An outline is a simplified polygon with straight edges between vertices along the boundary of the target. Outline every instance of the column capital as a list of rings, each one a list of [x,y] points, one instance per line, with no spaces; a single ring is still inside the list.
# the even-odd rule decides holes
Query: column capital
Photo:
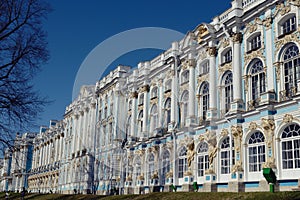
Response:
[[[236,43],[242,43],[243,36],[242,33],[238,32],[239,33],[234,33],[231,37],[233,42]]]
[[[130,98],[134,99],[138,98],[138,93],[135,91],[130,93]]]
[[[188,59],[188,67],[191,68],[195,68],[196,66],[196,60],[194,59]]]
[[[214,57],[217,55],[217,48],[215,47],[207,47],[207,49],[206,50],[209,56]]]
[[[150,91],[150,86],[148,85],[143,85],[140,89],[140,91],[145,93]]]

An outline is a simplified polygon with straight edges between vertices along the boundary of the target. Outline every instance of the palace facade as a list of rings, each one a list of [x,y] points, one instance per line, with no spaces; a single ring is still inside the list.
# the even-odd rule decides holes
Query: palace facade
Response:
[[[32,168],[27,172],[28,190],[35,192],[86,193],[109,194],[112,190],[124,193],[145,193],[159,191],[211,191],[269,191],[269,186],[261,171],[265,168],[272,168],[278,178],[274,189],[282,191],[298,189],[300,183],[300,54],[299,0],[234,0],[231,7],[208,23],[203,23],[187,34],[182,40],[172,43],[171,48],[150,61],[142,62],[135,68],[119,66],[92,86],[83,86],[77,99],[67,107],[64,117],[61,121],[52,121],[49,127],[43,127],[33,140]],[[11,190],[17,190],[18,186],[11,186]],[[4,166],[8,163],[10,159],[5,159]],[[5,190],[10,189],[7,184]]]

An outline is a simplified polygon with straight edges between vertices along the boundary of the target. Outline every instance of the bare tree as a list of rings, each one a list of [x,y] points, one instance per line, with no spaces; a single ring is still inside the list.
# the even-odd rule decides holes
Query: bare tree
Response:
[[[43,25],[50,10],[49,4],[41,0],[1,0],[0,3],[0,146],[9,146],[13,144],[13,137],[18,130],[24,131],[25,128],[32,124],[42,109],[46,102],[33,87],[32,79],[41,66],[47,62],[49,58],[49,53],[47,47],[46,33],[43,29]]]

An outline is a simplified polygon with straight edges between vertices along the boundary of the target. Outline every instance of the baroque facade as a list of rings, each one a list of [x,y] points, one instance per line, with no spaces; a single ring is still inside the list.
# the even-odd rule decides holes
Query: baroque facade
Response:
[[[300,55],[299,0],[234,0],[231,7],[208,23],[203,23],[190,32],[180,41],[172,43],[171,48],[150,61],[139,63],[138,68],[119,66],[92,86],[83,86],[77,99],[67,107],[63,120],[53,123],[49,128],[45,128],[35,137],[32,164],[32,168],[28,174],[28,189],[32,191],[69,193],[73,192],[107,194],[115,187],[122,193],[144,193],[156,191],[168,191],[174,189],[178,191],[190,191],[196,189],[200,191],[269,191],[268,184],[262,173],[262,168],[272,168],[277,176],[276,190],[284,191],[299,187],[300,161]]]

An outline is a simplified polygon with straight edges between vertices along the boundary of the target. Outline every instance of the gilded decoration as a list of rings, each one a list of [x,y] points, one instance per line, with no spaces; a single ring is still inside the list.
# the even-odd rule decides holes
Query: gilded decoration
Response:
[[[171,91],[167,91],[169,92],[164,93],[164,98],[166,99],[170,97],[171,97]]]
[[[135,91],[130,93],[130,98],[131,98],[134,99],[132,98],[137,99],[138,97],[138,93]]]
[[[167,178],[173,178],[173,170],[171,168],[169,172],[167,172],[166,177]]]
[[[228,70],[232,70],[232,63],[226,63],[225,65],[219,66],[218,70],[220,75],[222,75],[224,72]]]
[[[230,44],[230,39],[226,37],[222,38],[222,40],[220,42],[222,47],[225,48],[229,46]]]
[[[145,150],[144,149],[140,149],[136,151],[135,154],[140,155],[138,156],[143,157],[145,153]]]
[[[286,5],[283,3],[279,4],[276,5],[275,15],[277,15],[277,13],[280,13],[280,15],[284,15],[290,12],[291,10],[291,9],[290,5]]]
[[[126,182],[131,182],[132,180],[132,175],[130,173],[126,178]]]
[[[242,33],[234,33],[232,36],[232,41],[235,43],[242,43],[243,36]]]
[[[276,62],[274,63],[276,74],[276,80],[277,82],[280,81],[281,72],[281,68],[282,62]]]
[[[298,7],[300,7],[300,0],[288,0],[289,3]]]
[[[171,78],[174,77],[175,73],[175,71],[171,69],[167,72],[166,76],[169,80]]]
[[[213,161],[216,156],[217,152],[217,146],[216,148],[217,143],[217,139],[215,131],[212,131],[207,129],[205,133],[199,136],[199,140],[201,141],[205,141],[207,142],[209,147],[208,151],[209,159],[210,168],[212,169],[212,167]]]
[[[187,158],[189,170],[190,170],[192,165],[192,161],[194,160],[195,151],[195,147],[193,139],[192,142],[190,142],[187,146]]]
[[[208,30],[203,24],[199,26],[197,30],[198,31],[197,40],[199,44],[203,42],[203,37],[207,35],[208,34],[209,34]]]
[[[290,114],[285,114],[283,118],[283,122],[288,123],[292,122],[293,120],[293,116]]]
[[[206,75],[202,75],[198,77],[198,84],[199,86],[202,82],[207,81],[208,81],[209,77],[209,74],[204,74]]]
[[[266,143],[269,148],[271,147],[273,140],[274,132],[275,128],[275,124],[274,119],[268,119],[262,118],[261,121],[262,119],[262,123],[261,125],[265,132],[266,138]]]
[[[266,30],[270,29],[272,26],[273,19],[271,17],[267,17],[267,18],[263,20],[263,25],[265,26]]]
[[[145,85],[140,88],[140,92],[144,93],[145,92],[149,92],[150,90],[150,86],[149,85]]]
[[[244,55],[245,65],[246,67],[249,63],[249,62],[255,58],[261,58],[265,60],[265,56],[263,54],[263,50],[264,52],[263,48],[257,50],[255,51],[250,52],[252,53],[246,54]]]
[[[140,173],[142,174],[138,176],[138,180],[142,181],[146,178],[144,178],[144,173]]]
[[[231,171],[232,173],[239,172],[243,172],[244,171],[242,166],[242,162],[241,161],[237,161],[235,165],[233,166]]]
[[[249,126],[249,130],[256,130],[258,127],[259,126],[255,123],[257,122],[250,122]]]
[[[158,176],[158,172],[156,171],[152,174],[151,179],[158,179],[159,177]]]
[[[276,55],[280,49],[282,47],[286,44],[290,42],[297,42],[298,44],[300,43],[299,36],[299,28],[295,33],[286,35],[282,38],[278,39],[275,41],[275,45],[276,49],[275,54]]]
[[[214,57],[217,55],[217,48],[215,47],[207,47],[206,51],[207,51],[209,56]]]
[[[144,106],[143,104],[142,104],[138,106],[138,111],[139,111],[143,110]]]
[[[256,26],[261,24],[262,24],[262,23],[261,19],[257,17],[254,21],[255,22],[251,22],[246,25],[247,28],[250,34],[256,31],[258,27]]]
[[[158,97],[154,98],[150,100],[150,104],[153,105],[158,103],[158,98],[156,98]]]
[[[275,158],[274,157],[270,157],[272,158],[269,158],[266,162],[262,164],[262,168],[274,168],[272,169],[276,168]]]
[[[240,151],[240,147],[243,134],[242,126],[238,125],[234,126],[231,126],[231,132],[234,138],[235,149],[238,153]]]
[[[222,137],[224,137],[228,136],[229,133],[227,129],[222,129],[221,134]]]

